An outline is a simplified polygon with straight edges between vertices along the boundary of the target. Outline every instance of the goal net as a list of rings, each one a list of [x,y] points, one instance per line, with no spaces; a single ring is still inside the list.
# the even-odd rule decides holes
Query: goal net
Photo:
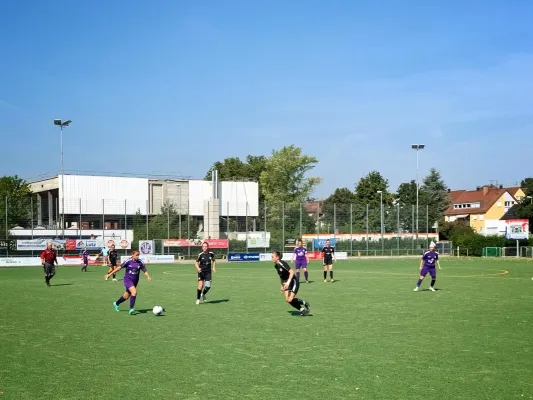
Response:
[[[482,256],[485,257],[501,257],[502,255],[502,251],[501,253],[502,248],[498,247],[485,247],[484,249],[483,247]],[[516,248],[515,251],[516,253]]]

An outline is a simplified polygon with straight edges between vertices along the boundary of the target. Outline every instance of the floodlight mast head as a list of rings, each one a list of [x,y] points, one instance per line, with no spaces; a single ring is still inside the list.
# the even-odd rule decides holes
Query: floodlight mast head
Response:
[[[54,125],[58,126],[63,127],[69,126],[72,121],[70,120],[63,121],[60,119],[54,119]]]
[[[412,149],[418,150],[421,150],[425,148],[425,144],[413,144],[411,145]]]

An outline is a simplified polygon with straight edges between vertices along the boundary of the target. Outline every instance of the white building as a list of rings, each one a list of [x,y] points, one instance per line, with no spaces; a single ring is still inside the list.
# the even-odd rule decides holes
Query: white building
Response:
[[[37,225],[49,229],[71,229],[80,227],[84,230],[92,229],[119,230],[128,228],[123,226],[130,216],[138,214],[145,216],[159,214],[166,203],[172,203],[180,215],[195,217],[203,220],[204,229],[209,231],[209,237],[219,238],[220,217],[257,217],[259,210],[258,198],[259,198],[258,186],[257,182],[219,182],[215,171],[212,181],[200,180],[164,180],[144,178],[82,175],[63,175],[31,183],[30,188],[37,197]],[[61,222],[64,209],[64,227]]]

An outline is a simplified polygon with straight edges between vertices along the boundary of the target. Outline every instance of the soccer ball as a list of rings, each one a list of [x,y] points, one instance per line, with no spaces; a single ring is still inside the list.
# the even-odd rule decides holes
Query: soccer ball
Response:
[[[163,312],[163,308],[160,306],[155,306],[152,311],[153,311],[154,315],[158,316],[162,314]]]

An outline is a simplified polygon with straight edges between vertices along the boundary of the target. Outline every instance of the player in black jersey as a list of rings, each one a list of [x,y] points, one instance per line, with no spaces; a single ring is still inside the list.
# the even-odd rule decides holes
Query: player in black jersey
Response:
[[[274,262],[274,266],[280,278],[281,284],[281,292],[284,293],[286,301],[298,310],[299,310],[302,316],[308,315],[310,312],[310,304],[302,299],[295,297],[299,289],[299,283],[295,276],[294,271],[287,262],[283,261],[281,253],[275,250],[272,254],[272,261]]]
[[[211,271],[216,272],[216,264],[215,257],[214,253],[210,252],[208,243],[204,242],[202,245],[202,253],[199,254],[195,263],[195,266],[198,273],[198,277],[197,296],[196,304],[200,304],[200,298],[203,297],[203,301],[207,302],[206,294],[207,294],[211,287]]]
[[[109,267],[108,274],[112,272],[119,264],[119,256],[114,244],[112,244],[108,254],[107,256],[108,262]],[[116,274],[113,274],[112,277],[113,281],[116,281]]]
[[[331,245],[330,239],[326,239],[326,245],[321,251],[323,259],[323,266],[324,282],[327,282],[327,272],[329,267],[330,278],[330,282],[334,282],[333,275],[333,261],[336,261],[335,250]]]

